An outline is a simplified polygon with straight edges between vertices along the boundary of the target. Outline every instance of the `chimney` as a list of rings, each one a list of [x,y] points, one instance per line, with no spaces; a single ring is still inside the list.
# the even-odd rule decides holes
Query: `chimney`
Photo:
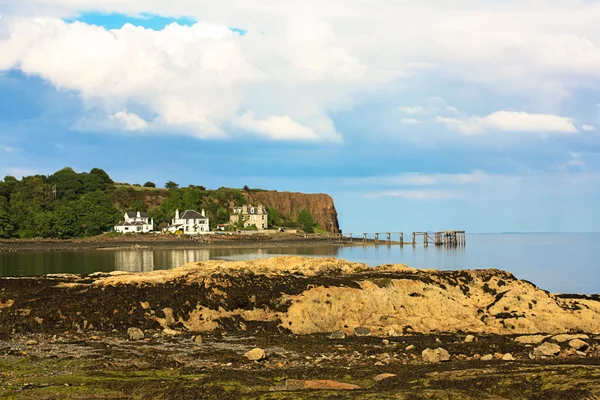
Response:
[[[203,208],[201,211],[201,214],[204,218],[205,216],[205,211]]]
[[[175,214],[175,219],[178,220],[180,218],[179,211],[177,208]]]
[[[137,218],[140,218],[141,216],[140,212],[138,210],[137,212]]]

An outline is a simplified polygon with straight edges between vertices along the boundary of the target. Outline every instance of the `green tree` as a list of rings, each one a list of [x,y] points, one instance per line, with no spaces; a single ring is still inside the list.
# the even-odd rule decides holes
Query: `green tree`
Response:
[[[173,190],[178,188],[179,186],[178,184],[172,181],[168,181],[165,185],[165,188],[169,190]]]
[[[8,238],[12,237],[14,230],[14,226],[11,221],[9,212],[8,207],[8,201],[4,196],[0,196],[0,238]]]
[[[70,167],[66,167],[49,177],[49,183],[56,186],[57,199],[62,200],[71,200],[76,199],[79,195],[83,193],[85,188],[82,177],[78,174]]]
[[[150,181],[146,182],[143,186],[149,188],[156,188],[156,184]]]
[[[269,207],[267,207],[267,211],[268,217],[267,215],[268,225],[270,227],[279,227],[283,225],[283,220],[280,215],[278,211],[276,209]]]
[[[297,221],[301,228],[307,233],[313,233],[315,224],[312,215],[305,209],[303,209],[299,214]]]

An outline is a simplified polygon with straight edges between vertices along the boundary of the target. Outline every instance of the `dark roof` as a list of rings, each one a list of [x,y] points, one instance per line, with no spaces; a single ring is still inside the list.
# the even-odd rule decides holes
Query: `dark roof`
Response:
[[[137,218],[137,212],[126,212],[126,216],[129,218]],[[140,218],[148,218],[148,214],[145,212],[140,212]]]
[[[187,210],[180,215],[180,219],[206,219],[206,218],[196,211],[192,210]]]
[[[142,226],[147,225],[143,222],[138,221],[132,222],[122,222],[124,221],[120,222],[115,226]]]

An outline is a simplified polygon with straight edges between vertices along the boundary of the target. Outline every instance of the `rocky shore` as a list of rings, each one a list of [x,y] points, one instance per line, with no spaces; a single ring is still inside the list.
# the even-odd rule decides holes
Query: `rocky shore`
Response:
[[[423,271],[396,264],[374,268],[341,260],[279,257],[245,262],[210,261],[190,264],[172,271],[49,276],[30,278],[0,278],[0,398],[95,398],[320,399],[325,398],[408,399],[597,399],[600,394],[600,297],[549,293],[499,270],[457,271]]]
[[[115,249],[195,249],[200,248],[204,249],[219,248],[255,248],[259,246],[263,248],[275,247],[318,246],[338,246],[369,245],[375,244],[374,240],[369,240],[365,243],[356,240],[352,241],[333,236],[325,235],[319,237],[312,235],[305,237],[293,234],[242,236],[212,235],[198,238],[194,238],[170,235],[152,234],[140,235],[120,235],[116,236],[104,235],[89,238],[71,239],[10,239],[0,240],[0,252],[47,251],[69,251]]]

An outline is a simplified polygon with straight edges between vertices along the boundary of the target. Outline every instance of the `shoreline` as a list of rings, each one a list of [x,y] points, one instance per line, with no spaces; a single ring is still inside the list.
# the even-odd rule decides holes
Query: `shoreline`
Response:
[[[0,240],[0,252],[56,251],[110,250],[129,249],[192,249],[247,248],[308,247],[339,247],[362,246],[376,246],[374,239],[369,239],[365,242],[357,239],[351,240],[335,237],[312,237],[304,238],[297,236],[259,236],[261,237],[219,236],[201,237],[197,240],[188,237],[158,236],[145,235],[133,237],[109,237],[103,236],[80,239],[16,239]],[[385,246],[400,246],[399,242],[390,242],[381,241],[376,245]]]

